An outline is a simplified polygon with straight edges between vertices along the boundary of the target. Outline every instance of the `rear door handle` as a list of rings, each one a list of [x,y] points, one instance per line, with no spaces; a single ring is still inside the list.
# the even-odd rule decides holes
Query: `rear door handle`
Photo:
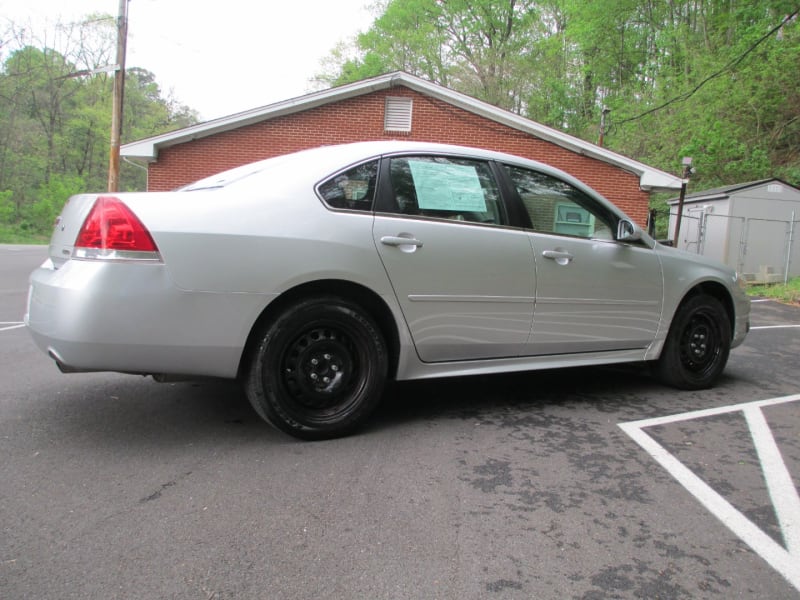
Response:
[[[573,260],[574,256],[568,252],[564,251],[552,250],[546,250],[542,252],[542,257],[554,260],[558,265],[565,265]]]
[[[407,246],[411,246],[419,248],[423,246],[423,242],[412,237],[392,236],[384,236],[380,238],[381,243],[385,245],[394,247]]]

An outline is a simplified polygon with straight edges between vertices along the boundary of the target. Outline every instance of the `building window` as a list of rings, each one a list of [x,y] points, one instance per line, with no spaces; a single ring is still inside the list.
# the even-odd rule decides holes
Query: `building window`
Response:
[[[410,132],[411,128],[413,100],[411,98],[397,97],[387,97],[385,101],[385,106],[384,127],[385,131],[400,132]]]

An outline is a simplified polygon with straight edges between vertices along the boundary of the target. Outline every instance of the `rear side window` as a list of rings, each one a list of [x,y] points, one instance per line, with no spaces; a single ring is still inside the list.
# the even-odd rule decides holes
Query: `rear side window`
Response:
[[[317,186],[317,191],[319,195],[327,205],[333,208],[363,211],[371,211],[373,207],[378,169],[378,160],[359,165],[332,177]]]
[[[399,213],[487,224],[503,224],[507,223],[497,184],[487,163],[475,160],[435,156],[411,156],[390,159],[390,181],[394,198],[394,210]]]

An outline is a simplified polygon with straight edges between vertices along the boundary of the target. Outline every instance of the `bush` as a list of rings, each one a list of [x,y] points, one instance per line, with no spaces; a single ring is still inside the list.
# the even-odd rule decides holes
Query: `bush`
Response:
[[[0,192],[0,225],[7,225],[13,222],[16,216],[16,207],[11,198],[13,193],[11,190]]]
[[[12,199],[13,191],[0,191],[0,243],[30,243],[35,244],[46,243],[51,234],[55,220],[69,197],[81,192],[84,186],[84,182],[81,178],[59,175],[51,177],[49,182],[40,186],[36,192],[36,199],[31,203],[23,205],[19,210]]]
[[[49,182],[41,185],[37,192],[37,199],[31,204],[23,208],[20,228],[33,234],[50,234],[55,220],[60,213],[65,203],[71,196],[81,192],[84,187],[84,181],[79,177],[56,175],[51,177]]]

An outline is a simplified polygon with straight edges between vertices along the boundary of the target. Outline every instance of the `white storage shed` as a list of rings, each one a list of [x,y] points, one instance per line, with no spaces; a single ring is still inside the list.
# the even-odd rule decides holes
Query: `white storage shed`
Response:
[[[788,278],[800,275],[800,189],[779,179],[769,179],[698,192],[687,196],[685,200],[678,247],[718,260],[736,269],[753,283],[783,282]],[[678,203],[676,198],[667,202],[670,206],[669,237],[674,240]]]

